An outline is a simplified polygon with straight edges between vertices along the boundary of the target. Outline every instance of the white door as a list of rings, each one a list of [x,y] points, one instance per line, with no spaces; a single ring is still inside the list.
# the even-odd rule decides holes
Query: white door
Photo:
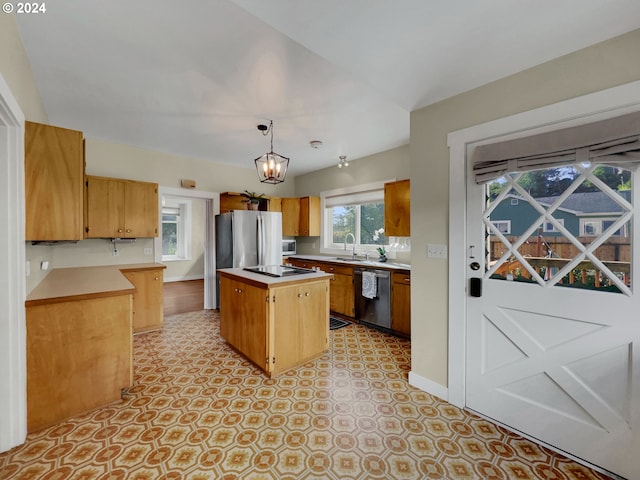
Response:
[[[467,318],[465,403],[468,408],[585,461],[629,479],[640,479],[640,300],[637,262],[632,262],[640,237],[637,211],[640,201],[628,189],[640,175],[626,171],[599,167],[575,165],[552,171],[508,175],[488,186],[474,184],[470,174],[467,187]],[[620,178],[602,180],[607,172]]]

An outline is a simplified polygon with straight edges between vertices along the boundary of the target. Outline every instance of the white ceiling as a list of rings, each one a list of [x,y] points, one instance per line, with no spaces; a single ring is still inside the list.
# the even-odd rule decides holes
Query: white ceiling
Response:
[[[337,164],[339,154],[352,160],[409,143],[409,111],[640,27],[640,0],[315,0],[189,0],[60,0],[46,3],[46,14],[15,15],[51,123],[84,131],[86,136],[252,168],[252,160],[269,150],[269,139],[259,132],[255,125],[274,120],[274,151],[291,158],[290,175],[300,174]],[[310,140],[321,140],[325,146],[317,151],[309,147]]]

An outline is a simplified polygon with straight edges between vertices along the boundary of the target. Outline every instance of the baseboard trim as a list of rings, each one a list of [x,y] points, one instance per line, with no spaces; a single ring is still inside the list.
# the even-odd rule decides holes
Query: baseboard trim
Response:
[[[198,280],[202,280],[204,279],[204,275],[185,275],[187,276],[175,277],[168,277],[163,279],[164,283],[178,282],[183,281]]]
[[[437,397],[445,401],[448,401],[448,389],[445,387],[433,381],[418,375],[410,370],[408,381],[409,379],[409,384],[421,390]]]

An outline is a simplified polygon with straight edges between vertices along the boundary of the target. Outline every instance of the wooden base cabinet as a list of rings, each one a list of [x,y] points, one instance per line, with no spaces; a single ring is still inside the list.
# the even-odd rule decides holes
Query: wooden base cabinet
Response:
[[[392,314],[391,329],[395,332],[403,336],[410,337],[411,333],[411,297],[410,286],[411,280],[409,272],[394,272],[392,278]]]
[[[27,339],[27,432],[35,432],[65,419],[120,400],[122,389],[133,385],[131,294],[95,298],[30,306],[26,307]]]
[[[318,279],[276,285],[258,284],[221,271],[220,304],[220,334],[226,341],[267,373],[271,377],[320,355],[328,347],[329,327],[329,277]]]
[[[133,295],[133,332],[137,333],[161,329],[163,325],[163,268],[159,268],[140,270],[121,270],[123,274],[135,287],[136,291]]]

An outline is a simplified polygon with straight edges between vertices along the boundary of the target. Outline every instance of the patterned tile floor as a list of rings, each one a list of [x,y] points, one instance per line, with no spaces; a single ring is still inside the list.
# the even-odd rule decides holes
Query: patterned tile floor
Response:
[[[164,331],[138,335],[134,342],[135,384],[123,402],[73,419],[29,436],[25,444],[0,455],[0,479],[58,480],[237,479],[257,480],[418,479],[504,479],[591,480],[608,478],[407,385],[407,374],[410,368],[410,346],[408,342],[355,324],[332,332],[330,349],[316,360],[269,380],[218,336],[218,317],[215,312],[205,311],[166,317]]]

